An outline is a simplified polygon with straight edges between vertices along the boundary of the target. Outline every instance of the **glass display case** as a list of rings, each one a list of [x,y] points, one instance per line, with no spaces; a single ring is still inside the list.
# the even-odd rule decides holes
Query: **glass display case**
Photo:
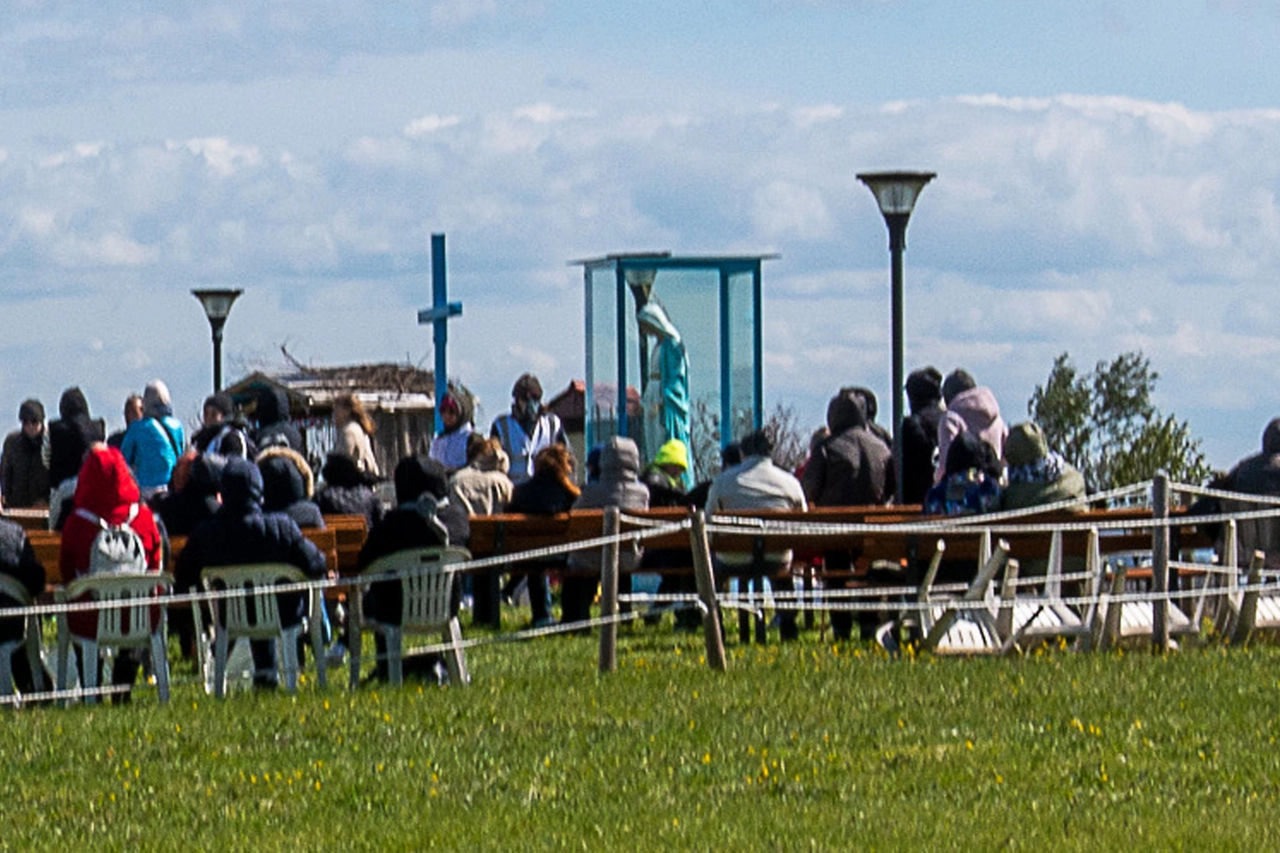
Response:
[[[694,463],[688,481],[701,480],[718,468],[721,448],[762,424],[762,261],[776,256],[675,257],[666,252],[610,255],[576,262],[585,267],[586,443],[589,448],[614,435],[628,435],[639,444],[643,460],[650,460],[664,442],[673,437],[686,441]]]

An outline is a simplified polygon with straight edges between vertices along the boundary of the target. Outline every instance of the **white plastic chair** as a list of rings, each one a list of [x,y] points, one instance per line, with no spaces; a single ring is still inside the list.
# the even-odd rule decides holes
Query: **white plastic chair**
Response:
[[[351,689],[358,688],[362,649],[362,632],[367,629],[386,636],[388,677],[391,685],[400,686],[403,681],[403,637],[407,634],[440,634],[449,648],[445,656],[452,684],[464,685],[471,680],[466,667],[459,621],[452,608],[452,588],[455,572],[450,566],[471,560],[470,552],[460,547],[431,547],[399,551],[374,561],[360,576],[366,580],[385,575],[387,582],[401,582],[401,624],[394,625],[365,618],[363,611],[363,591],[357,591],[350,596],[348,611],[349,672]]]
[[[44,670],[41,658],[41,624],[39,616],[32,614],[25,617],[24,635],[22,639],[0,643],[0,696],[12,696],[15,692],[15,688],[12,669],[12,656],[20,646],[25,646],[26,653],[32,673],[35,691],[40,692],[44,691]],[[8,575],[0,574],[0,596],[11,598],[21,607],[29,607],[32,603],[32,599],[25,587],[14,578]]]
[[[97,665],[100,651],[124,648],[150,648],[159,701],[167,703],[169,696],[169,677],[165,635],[165,607],[157,600],[171,590],[174,578],[166,573],[132,575],[102,575],[77,579],[54,595],[56,601],[66,603],[84,597],[108,605],[97,609],[97,627],[95,636],[86,638],[75,635],[70,630],[68,611],[58,612],[57,623],[58,639],[57,684],[59,690],[67,690],[69,653],[73,640],[79,650],[82,687],[89,691],[97,688]],[[96,694],[88,693],[86,702],[96,702]],[[158,609],[159,614],[152,625],[152,609]]]
[[[287,690],[297,691],[299,667],[297,643],[303,624],[282,627],[275,588],[278,584],[307,582],[308,578],[298,567],[285,563],[257,563],[203,569],[201,577],[206,591],[237,591],[241,593],[209,603],[213,616],[214,642],[214,694],[219,697],[225,695],[227,660],[231,642],[240,638],[277,641],[278,657]],[[321,622],[319,618],[320,590],[316,588],[309,593],[308,620],[313,653],[317,666],[318,683],[322,688],[326,686]]]

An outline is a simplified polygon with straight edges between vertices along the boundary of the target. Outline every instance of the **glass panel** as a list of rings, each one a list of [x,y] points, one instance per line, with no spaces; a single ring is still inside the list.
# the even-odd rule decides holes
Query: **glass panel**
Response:
[[[719,270],[704,268],[659,268],[649,299],[651,304],[643,310],[647,323],[643,349],[641,353],[634,299],[629,302],[630,320],[628,324],[629,352],[637,352],[637,378],[643,373],[643,415],[630,433],[640,445],[643,459],[650,460],[664,441],[675,436],[689,444],[696,467],[686,478],[690,486],[699,472],[698,463],[710,449],[712,458],[718,458],[718,420],[720,407],[718,322]]]
[[[730,274],[728,285],[729,309],[729,390],[731,427],[727,441],[737,441],[754,429],[760,415],[755,408],[754,381],[756,373],[754,334],[757,321],[754,296],[754,275],[750,272]]]
[[[591,447],[606,440],[617,433],[617,375],[615,273],[613,265],[587,267],[586,274],[586,313],[587,317],[586,340],[587,357],[586,396],[587,446]]]

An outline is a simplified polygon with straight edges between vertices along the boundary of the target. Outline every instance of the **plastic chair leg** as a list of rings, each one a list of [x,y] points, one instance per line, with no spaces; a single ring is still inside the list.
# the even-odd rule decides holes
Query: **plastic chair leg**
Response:
[[[80,643],[81,655],[81,680],[86,692],[85,701],[88,704],[96,703],[98,698],[95,691],[98,686],[99,647],[95,641],[87,640]]]
[[[291,692],[296,692],[298,687],[298,676],[299,668],[297,646],[300,630],[299,625],[283,630],[277,642],[278,656],[285,683],[286,689]]]
[[[319,590],[315,590],[316,594],[312,598],[312,614],[308,621],[312,652],[317,673],[317,684],[322,689],[327,688],[327,671],[323,635],[323,614],[324,602]]]
[[[450,677],[450,684],[464,686],[470,683],[470,677],[466,664],[464,650],[461,645],[462,640],[460,623],[457,617],[452,617],[443,632],[443,640],[450,645],[445,655]]]
[[[41,652],[41,626],[39,617],[33,617],[27,626],[26,652],[32,675],[33,685],[36,692],[43,692],[45,688],[44,667]]]
[[[151,634],[151,649],[152,665],[156,681],[158,698],[161,703],[167,703],[169,698],[169,669],[163,632],[158,630]]]
[[[403,639],[400,627],[387,625],[384,629],[387,649],[387,668],[389,684],[396,687],[402,686],[403,682]]]
[[[0,696],[12,696],[16,693],[12,669],[12,655],[16,650],[17,643],[6,643],[0,646]]]
[[[214,677],[213,681],[215,697],[221,698],[225,695],[226,685],[226,673],[229,648],[229,638],[225,631],[219,630],[215,633],[214,654]]]
[[[349,689],[354,690],[358,689],[360,675],[362,652],[362,632],[358,623],[353,620],[349,620],[347,629],[349,666]]]

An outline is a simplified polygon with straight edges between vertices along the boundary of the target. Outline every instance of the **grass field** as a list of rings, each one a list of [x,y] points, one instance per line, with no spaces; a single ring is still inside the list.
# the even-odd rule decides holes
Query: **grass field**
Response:
[[[4,849],[214,848],[501,849],[533,848],[918,849],[923,847],[1053,849],[1274,848],[1280,763],[1280,650],[1269,645],[1249,650],[1193,649],[1162,657],[1136,650],[1088,656],[1054,649],[1014,659],[887,659],[863,645],[824,645],[813,632],[786,646],[730,647],[730,670],[718,675],[707,670],[698,637],[638,626],[622,628],[619,672],[599,677],[593,637],[559,637],[471,650],[472,687],[318,692],[308,684],[298,696],[240,694],[218,703],[193,684],[179,686],[167,708],[144,692],[131,707],[30,708],[11,713],[3,740],[0,785]]]

